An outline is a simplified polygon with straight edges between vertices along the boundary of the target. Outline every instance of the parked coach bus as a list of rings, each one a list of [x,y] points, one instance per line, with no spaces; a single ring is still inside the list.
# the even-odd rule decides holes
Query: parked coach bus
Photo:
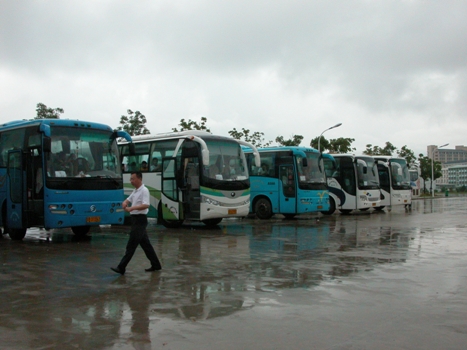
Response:
[[[332,215],[337,208],[342,214],[347,214],[354,210],[366,210],[380,206],[380,195],[381,195],[378,176],[378,171],[375,159],[370,156],[359,156],[344,154],[334,154],[336,155],[323,154],[323,158],[328,179],[328,183],[330,199],[330,209],[321,213]]]
[[[181,132],[151,135],[133,136],[133,144],[123,141],[119,145],[122,156],[122,164],[126,194],[129,195],[132,189],[129,181],[131,172],[140,170],[143,174],[143,180],[150,192],[151,203],[148,216],[155,218],[166,227],[179,227],[185,220],[194,221],[200,221],[209,226],[217,225],[223,218],[247,216],[250,204],[250,180],[243,151],[241,145],[251,147],[255,150],[257,163],[259,166],[259,155],[255,147],[248,143],[228,137],[219,136],[203,131],[190,130]]]
[[[108,126],[91,122],[55,119],[13,121],[0,125],[0,187],[1,221],[4,233],[8,233],[13,240],[23,240],[28,227],[39,227],[48,229],[70,227],[76,235],[84,235],[88,233],[91,226],[103,224],[123,224],[124,212],[120,205],[123,199],[123,184],[116,139],[120,137],[131,141],[130,134],[121,131],[115,132]]]
[[[391,206],[400,205],[410,206],[412,202],[412,189],[410,179],[410,175],[406,160],[403,158],[388,156],[373,156],[377,163],[381,193],[381,199],[380,206],[374,209],[381,210],[385,207],[391,208]]]
[[[253,152],[245,148],[248,160],[251,183],[251,201],[250,212],[255,214],[259,219],[269,219],[275,214],[283,214],[287,220],[299,214],[325,211],[329,210],[329,194],[327,188],[323,162],[319,152],[313,148],[299,147],[267,147],[259,149],[261,160],[261,168],[252,162]]]
[[[420,176],[420,168],[418,164],[413,164],[409,170],[410,178],[410,182],[412,190],[412,199],[417,198],[419,198],[421,193],[421,182],[422,180]]]

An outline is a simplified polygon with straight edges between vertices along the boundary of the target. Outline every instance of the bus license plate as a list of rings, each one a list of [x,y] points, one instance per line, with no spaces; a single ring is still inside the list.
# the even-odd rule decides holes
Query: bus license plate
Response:
[[[87,217],[86,220],[87,223],[95,223],[100,222],[100,216],[94,216],[92,217]]]
[[[233,215],[237,214],[237,209],[229,209],[228,212],[229,215]]]

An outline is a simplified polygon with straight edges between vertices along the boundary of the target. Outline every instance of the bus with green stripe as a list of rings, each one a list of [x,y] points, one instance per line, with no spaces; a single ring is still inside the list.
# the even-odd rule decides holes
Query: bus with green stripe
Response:
[[[250,147],[255,154],[256,164],[260,165],[259,153],[255,146],[243,141],[198,130],[191,130],[179,132],[133,136],[131,143],[125,140],[118,142],[121,156],[125,195],[129,195],[133,189],[130,183],[131,172],[141,171],[143,175],[143,182],[150,192],[151,204],[149,210],[148,217],[156,218],[161,225],[172,228],[179,227],[185,222],[199,221],[208,226],[216,226],[224,218],[248,216],[250,204],[250,180],[245,155],[241,146]]]

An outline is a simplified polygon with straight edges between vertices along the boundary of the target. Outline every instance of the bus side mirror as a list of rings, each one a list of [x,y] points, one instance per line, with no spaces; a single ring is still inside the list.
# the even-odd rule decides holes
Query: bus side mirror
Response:
[[[46,136],[44,136],[43,143],[43,152],[51,152],[51,138]]]
[[[112,136],[114,139],[118,137],[118,138],[122,138],[129,142],[133,142],[132,141],[131,135],[125,131],[121,130],[115,130]]]
[[[127,146],[129,146],[129,151],[130,155],[135,155],[136,152],[134,143],[131,143]]]
[[[307,158],[302,158],[302,164],[305,168],[306,166],[307,168],[308,164]]]

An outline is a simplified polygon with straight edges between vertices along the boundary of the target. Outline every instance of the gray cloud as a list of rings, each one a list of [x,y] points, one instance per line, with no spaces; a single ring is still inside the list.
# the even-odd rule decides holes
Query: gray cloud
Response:
[[[3,95],[0,99],[7,115],[34,116],[35,104],[41,102],[53,107],[64,107],[66,117],[99,120],[115,127],[126,109],[141,110],[149,119],[149,128],[154,132],[164,132],[176,126],[181,118],[198,119],[205,115],[213,131],[224,134],[233,128],[264,131],[270,139],[300,134],[305,136],[304,146],[334,122],[344,122],[343,126],[324,135],[329,138],[354,137],[360,153],[367,143],[383,145],[387,140],[399,147],[407,145],[419,152],[425,152],[427,144],[446,142],[463,145],[466,128],[466,21],[467,4],[463,2],[392,1],[388,2],[348,1],[187,1],[83,1],[79,2],[45,1],[0,1],[0,76]]]

